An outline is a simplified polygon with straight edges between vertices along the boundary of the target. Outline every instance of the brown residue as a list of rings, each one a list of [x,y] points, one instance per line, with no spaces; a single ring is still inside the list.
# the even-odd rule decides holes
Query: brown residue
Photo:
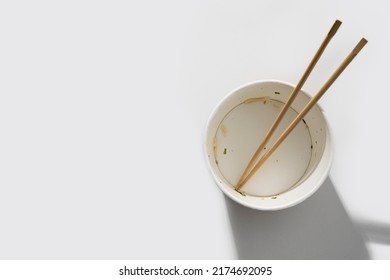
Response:
[[[281,104],[278,102],[272,102],[272,103],[274,109],[279,110],[281,108]]]
[[[223,136],[226,137],[227,137],[228,131],[228,130],[222,123],[221,127],[221,131]]]
[[[270,97],[268,96],[262,96],[264,97],[250,98],[248,99],[243,102],[244,103],[249,103],[263,101],[264,104],[266,104],[266,102],[270,100]]]
[[[216,137],[214,137],[213,142],[213,149],[215,160],[217,157],[217,141]]]

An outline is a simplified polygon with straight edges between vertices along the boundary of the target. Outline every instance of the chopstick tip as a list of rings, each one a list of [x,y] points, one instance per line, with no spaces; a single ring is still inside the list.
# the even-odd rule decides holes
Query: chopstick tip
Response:
[[[334,36],[337,31],[342,23],[341,21],[337,19],[330,30],[328,34],[328,36]]]
[[[353,53],[357,54],[358,53],[359,53],[362,48],[367,44],[368,40],[364,38],[362,38],[356,46],[353,51]]]

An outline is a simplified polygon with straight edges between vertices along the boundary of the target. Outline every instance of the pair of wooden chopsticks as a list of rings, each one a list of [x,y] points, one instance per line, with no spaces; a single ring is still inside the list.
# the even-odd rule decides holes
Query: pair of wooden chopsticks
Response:
[[[269,149],[265,152],[263,156],[259,159],[261,153],[278,126],[305,82],[328,44],[337,31],[341,24],[341,21],[336,20],[332,27],[319,48],[304,73],[300,80],[292,92],[286,103],[284,105],[271,127],[241,176],[239,181],[236,186],[236,190],[240,190],[245,183],[251,178],[278,147],[287,137],[290,133],[304,117],[323,95],[349,64],[365,45],[368,41],[364,38],[362,38],[351,52],[339,66],[318,92],[307,104],[288,127],[286,129]]]

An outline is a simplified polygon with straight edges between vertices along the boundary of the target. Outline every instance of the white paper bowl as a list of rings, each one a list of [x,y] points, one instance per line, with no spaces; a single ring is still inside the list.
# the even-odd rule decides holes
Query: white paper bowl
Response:
[[[283,82],[271,80],[253,82],[242,86],[228,94],[216,107],[212,113],[207,124],[204,147],[208,165],[215,180],[220,189],[229,197],[239,203],[248,207],[260,210],[274,210],[283,209],[298,204],[313,194],[323,183],[329,172],[332,159],[332,145],[328,125],[323,113],[318,106],[314,106],[301,122],[252,178],[240,189],[245,195],[236,191],[234,187],[245,168],[275,119],[282,106],[286,101],[294,88],[293,85]],[[266,147],[270,147],[288,125],[309,101],[310,96],[301,90],[281,123]]]

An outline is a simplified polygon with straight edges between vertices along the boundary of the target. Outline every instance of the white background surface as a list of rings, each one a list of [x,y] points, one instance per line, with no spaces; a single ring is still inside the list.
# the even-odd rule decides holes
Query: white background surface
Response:
[[[390,258],[390,213],[387,160],[390,154],[387,124],[389,117],[387,89],[390,39],[387,1],[171,1],[5,1],[0,6],[0,259],[175,259],[290,258]],[[212,180],[203,157],[202,139],[207,118],[218,101],[239,85],[255,80],[275,79],[296,83],[336,18],[344,22],[303,89],[314,94],[361,37],[366,37],[369,43],[319,102],[330,121],[335,147],[335,157],[330,176],[318,193],[302,204],[288,210],[266,213],[243,208],[224,197]]]

